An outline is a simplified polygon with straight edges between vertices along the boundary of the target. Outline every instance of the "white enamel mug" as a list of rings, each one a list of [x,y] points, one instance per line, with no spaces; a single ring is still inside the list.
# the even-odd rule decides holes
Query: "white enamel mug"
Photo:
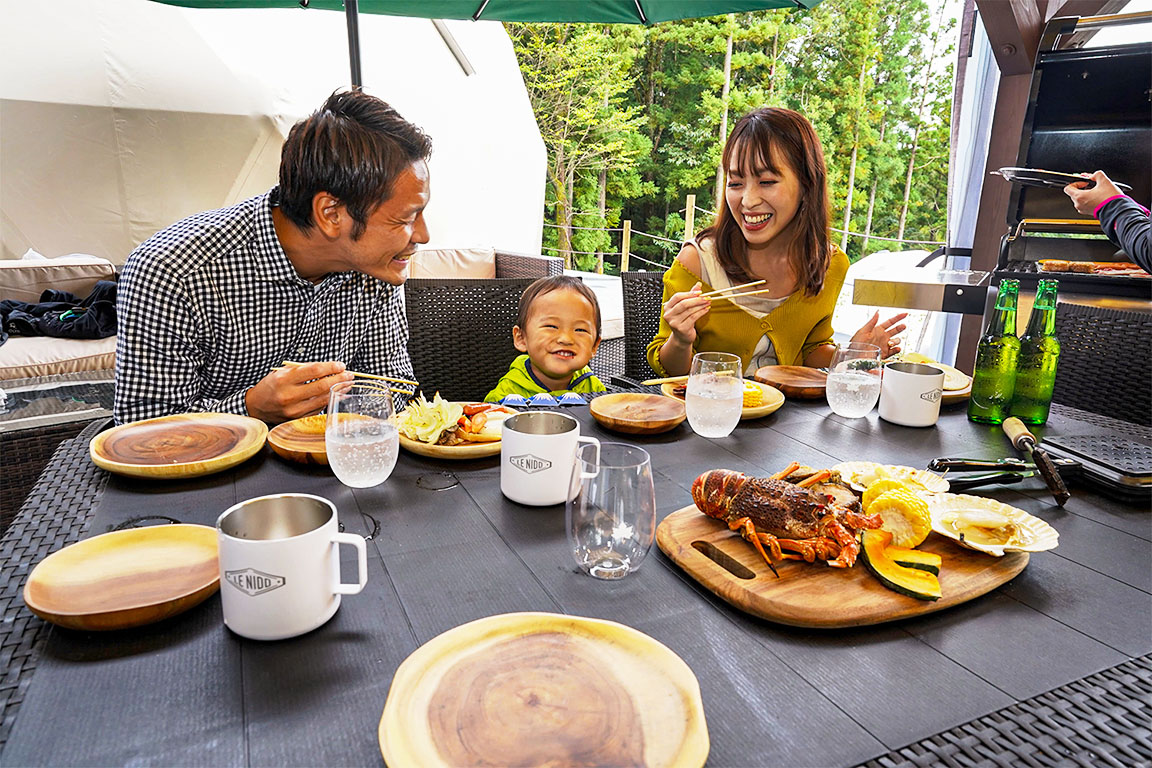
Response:
[[[915,363],[895,362],[884,365],[879,402],[879,416],[886,421],[905,426],[916,427],[933,426],[938,420],[943,391],[944,374],[942,370],[929,365]]]
[[[570,483],[578,443],[600,444],[596,438],[580,437],[578,420],[566,414],[549,411],[519,413],[503,421],[501,439],[501,492],[511,500],[525,505],[546,506],[565,503],[571,496]]]
[[[329,500],[308,494],[278,494],[243,501],[226,510],[217,520],[221,596],[225,625],[236,634],[255,640],[277,640],[301,635],[324,624],[336,613],[343,595],[360,593],[367,581],[366,543],[362,536],[339,532],[336,507]],[[358,582],[350,584],[341,583],[338,545],[349,544],[358,551]]]

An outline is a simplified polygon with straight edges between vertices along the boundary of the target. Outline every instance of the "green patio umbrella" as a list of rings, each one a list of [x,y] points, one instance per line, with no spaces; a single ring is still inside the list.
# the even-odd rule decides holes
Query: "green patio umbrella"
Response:
[[[343,10],[347,18],[349,49],[353,86],[361,86],[359,42],[357,16],[360,11],[374,14],[439,19],[495,20],[512,22],[607,23],[641,23],[647,25],[673,20],[777,8],[812,8],[822,0],[153,0],[171,5],[194,8],[280,8],[299,7],[311,9]]]

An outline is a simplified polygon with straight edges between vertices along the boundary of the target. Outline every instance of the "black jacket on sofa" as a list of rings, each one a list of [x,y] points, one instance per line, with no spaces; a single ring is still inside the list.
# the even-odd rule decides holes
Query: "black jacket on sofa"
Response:
[[[25,336],[44,336],[61,338],[98,339],[116,335],[116,283],[112,281],[98,281],[89,296],[81,300],[69,292],[51,289],[42,292],[39,304],[10,300],[0,300],[0,345],[6,342],[10,334]]]

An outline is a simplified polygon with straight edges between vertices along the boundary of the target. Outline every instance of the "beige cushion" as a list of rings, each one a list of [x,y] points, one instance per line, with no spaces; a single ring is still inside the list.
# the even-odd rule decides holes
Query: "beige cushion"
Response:
[[[67,291],[83,299],[89,295],[97,281],[115,279],[115,269],[108,260],[93,256],[76,255],[49,259],[0,260],[0,299],[8,299],[37,304],[44,289],[50,288]]]
[[[409,277],[424,278],[493,278],[497,275],[494,248],[464,248],[462,249],[430,249],[417,251],[409,265]]]
[[[6,343],[0,346],[0,380],[6,380],[46,376],[64,373],[115,369],[116,336],[96,340],[80,339],[65,339],[39,336],[35,337],[10,336]]]

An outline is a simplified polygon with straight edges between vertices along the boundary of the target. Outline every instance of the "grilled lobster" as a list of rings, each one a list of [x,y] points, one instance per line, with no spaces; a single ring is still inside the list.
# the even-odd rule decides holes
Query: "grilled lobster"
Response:
[[[832,567],[851,568],[860,552],[859,533],[864,529],[881,527],[880,515],[867,515],[835,504],[831,496],[815,493],[807,487],[826,481],[831,474],[825,469],[795,484],[784,480],[798,465],[794,464],[769,478],[751,478],[739,472],[723,469],[711,470],[700,475],[692,484],[692,497],[697,507],[708,516],[725,521],[730,529],[738,532],[758,550],[774,573],[778,576],[773,559],[825,560]]]

